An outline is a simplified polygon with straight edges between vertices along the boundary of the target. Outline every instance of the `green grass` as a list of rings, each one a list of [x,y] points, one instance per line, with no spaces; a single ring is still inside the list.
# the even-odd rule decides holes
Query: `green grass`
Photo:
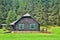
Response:
[[[51,27],[51,29],[50,29],[52,33],[51,34],[41,33],[11,33],[5,34],[2,32],[3,33],[0,32],[0,36],[0,40],[60,40],[60,27]],[[1,31],[3,30],[0,30]]]

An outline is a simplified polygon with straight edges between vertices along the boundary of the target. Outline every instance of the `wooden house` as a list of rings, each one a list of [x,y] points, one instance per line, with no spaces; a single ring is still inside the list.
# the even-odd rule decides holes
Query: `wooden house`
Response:
[[[40,31],[40,23],[35,20],[31,15],[27,13],[27,14],[24,15],[19,19],[10,24],[11,26],[12,24],[12,29],[10,30],[15,31]]]
[[[40,26],[39,22],[36,21],[31,15],[27,13],[28,14],[23,15],[20,19],[17,20],[12,23],[11,24],[13,28],[12,27],[12,31],[40,31]]]

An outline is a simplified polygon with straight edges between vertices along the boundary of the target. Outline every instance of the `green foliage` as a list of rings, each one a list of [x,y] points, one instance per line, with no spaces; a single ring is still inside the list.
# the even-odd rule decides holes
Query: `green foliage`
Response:
[[[17,13],[16,15],[15,10],[11,11],[9,11],[8,14],[6,21],[7,24],[9,24],[14,21],[15,21],[17,17]]]
[[[60,25],[59,23],[60,23],[60,0],[0,0],[0,24],[2,24],[2,23],[6,23],[6,19],[8,23],[10,23],[17,19],[15,19],[15,16],[13,16],[13,15],[18,15],[16,16],[18,20],[20,16],[21,17],[24,14],[29,12],[30,14],[33,15],[34,18],[38,21],[40,22],[41,25]],[[9,20],[10,17],[11,19]],[[12,11],[10,12],[10,11]],[[11,13],[11,12],[13,12]],[[3,9],[3,10],[2,9]],[[13,13],[13,14],[12,14]],[[12,15],[12,16],[11,15]]]

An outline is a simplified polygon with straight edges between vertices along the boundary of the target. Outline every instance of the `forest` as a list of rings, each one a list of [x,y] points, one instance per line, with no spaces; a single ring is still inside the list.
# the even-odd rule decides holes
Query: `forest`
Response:
[[[3,24],[9,24],[18,19],[23,15],[27,13],[30,13],[40,24],[44,26],[47,25],[51,25],[56,26],[54,25],[60,26],[60,0],[0,0],[0,25]]]

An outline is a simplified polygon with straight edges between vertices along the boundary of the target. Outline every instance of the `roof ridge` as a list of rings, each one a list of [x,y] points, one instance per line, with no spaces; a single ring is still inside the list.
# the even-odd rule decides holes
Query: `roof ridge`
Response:
[[[32,16],[28,13],[24,14],[26,15],[22,15],[25,16]]]

